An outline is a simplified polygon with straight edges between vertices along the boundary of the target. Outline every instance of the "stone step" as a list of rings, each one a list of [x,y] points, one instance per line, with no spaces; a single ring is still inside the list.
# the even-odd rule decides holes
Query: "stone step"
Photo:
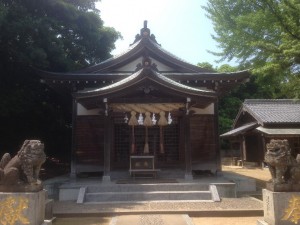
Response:
[[[166,200],[170,201],[179,200],[212,200],[212,195],[210,191],[171,191],[173,192],[165,191],[156,191],[154,192],[106,192],[90,193],[86,193],[84,198],[84,202],[89,202],[87,203],[96,202],[110,202],[131,201],[161,201]]]
[[[167,191],[205,191],[209,189],[209,185],[207,184],[195,183],[175,183],[169,184],[163,183],[165,184],[125,184],[103,185],[95,185],[89,186],[87,187],[87,191],[88,193],[101,192],[140,192]]]
[[[108,202],[141,201],[172,201],[183,200],[220,201],[220,199],[216,185],[210,185],[198,183],[180,183],[176,184],[139,184],[103,185],[94,185],[80,188],[79,193],[77,199],[77,203],[95,203]]]

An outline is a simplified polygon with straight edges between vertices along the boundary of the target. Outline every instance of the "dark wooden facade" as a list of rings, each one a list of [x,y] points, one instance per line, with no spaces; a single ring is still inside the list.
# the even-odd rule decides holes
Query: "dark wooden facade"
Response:
[[[104,171],[104,179],[109,179],[111,170],[128,170],[132,143],[134,139],[135,155],[143,155],[146,135],[149,146],[149,155],[154,155],[156,168],[181,168],[185,170],[187,179],[192,177],[192,170],[210,170],[214,172],[220,170],[220,160],[217,110],[219,96],[247,79],[250,74],[246,71],[231,73],[218,73],[189,64],[167,52],[158,44],[145,23],[145,25],[128,51],[94,66],[78,71],[70,73],[60,73],[40,72],[44,82],[59,91],[73,94],[73,126],[72,175],[86,171]],[[130,117],[134,110],[137,120],[140,113],[145,119],[147,111],[158,120],[164,117],[159,113],[164,112],[166,118],[171,115],[172,123],[164,126],[155,125],[148,127],[146,132],[145,126],[141,125],[134,126],[134,135],[132,135],[132,126],[123,120]]]

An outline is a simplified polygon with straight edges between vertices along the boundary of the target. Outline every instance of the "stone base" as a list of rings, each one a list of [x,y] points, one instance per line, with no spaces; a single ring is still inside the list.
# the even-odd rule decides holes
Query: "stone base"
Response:
[[[41,182],[34,184],[25,184],[19,185],[21,184],[15,185],[4,185],[0,184],[0,192],[10,192],[8,193],[15,192],[38,192],[43,190],[43,186]]]
[[[0,224],[21,224],[40,225],[44,223],[45,213],[45,209],[46,191],[42,190],[42,191],[30,193],[0,192]]]
[[[270,225],[285,225],[300,224],[300,207],[299,209],[300,201],[300,192],[274,192],[269,190],[263,189],[263,196],[264,218],[264,222]]]
[[[189,181],[193,180],[193,175],[191,174],[186,173],[184,179]]]
[[[300,184],[275,184],[270,182],[266,184],[266,189],[267,189],[274,192],[300,192]]]
[[[107,182],[107,183],[111,182],[111,180],[110,176],[107,175],[105,176],[106,175],[102,176],[102,182]]]

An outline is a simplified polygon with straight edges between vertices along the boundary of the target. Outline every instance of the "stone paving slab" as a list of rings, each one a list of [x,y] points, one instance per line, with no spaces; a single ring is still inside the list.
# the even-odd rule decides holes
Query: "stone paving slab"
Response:
[[[54,203],[53,212],[56,217],[78,216],[83,215],[87,216],[98,215],[111,215],[140,214],[153,213],[157,214],[180,213],[192,215],[229,215],[258,216],[263,215],[263,205],[261,201],[252,197],[244,197],[240,198],[224,198],[219,202],[182,201],[144,202],[111,203],[89,204],[78,204],[74,201],[59,201]]]
[[[194,225],[191,218],[188,215],[184,214],[171,215],[163,214],[144,214],[140,215],[133,215],[117,216],[111,219],[110,225]]]

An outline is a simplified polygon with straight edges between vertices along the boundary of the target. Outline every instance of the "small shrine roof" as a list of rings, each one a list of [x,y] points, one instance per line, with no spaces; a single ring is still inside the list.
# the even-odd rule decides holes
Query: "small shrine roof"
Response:
[[[262,125],[271,124],[275,125],[282,124],[300,124],[300,101],[291,99],[252,99],[247,99],[243,104],[242,111],[247,112],[254,118]]]

